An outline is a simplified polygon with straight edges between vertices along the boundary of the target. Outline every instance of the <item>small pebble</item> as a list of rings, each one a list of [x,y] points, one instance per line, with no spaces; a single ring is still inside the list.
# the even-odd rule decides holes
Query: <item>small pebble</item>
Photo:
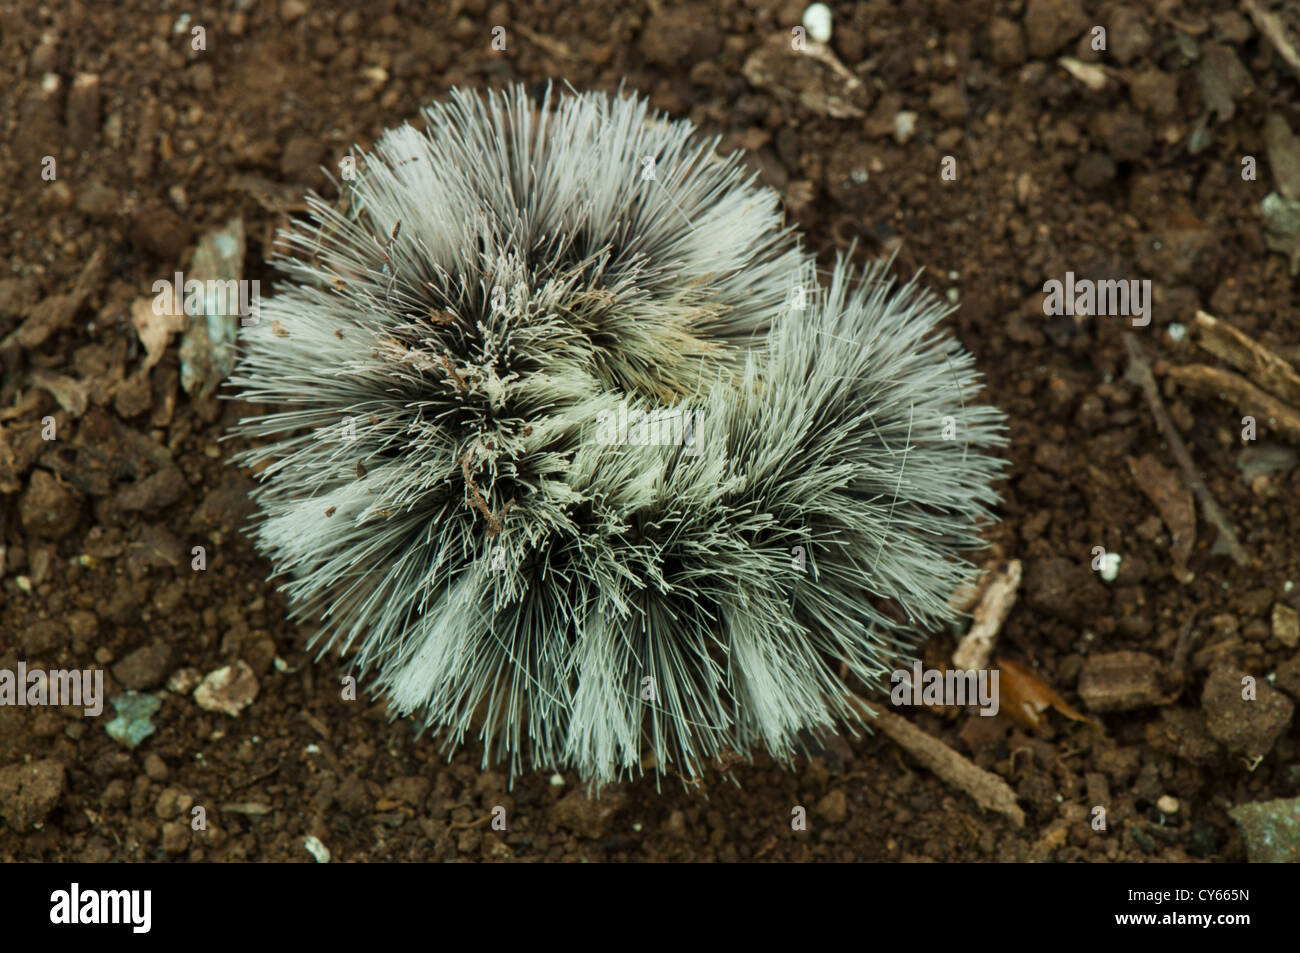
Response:
[[[331,854],[329,850],[317,837],[309,835],[304,838],[304,847],[313,857],[319,863],[329,863],[331,859]]]
[[[192,229],[187,221],[168,208],[157,205],[146,205],[137,210],[132,217],[130,230],[133,243],[139,248],[151,253],[164,262],[176,262],[191,241]]]
[[[308,4],[302,0],[285,0],[281,6],[281,14],[283,19],[286,24],[291,24],[295,22],[307,13],[310,9]]]
[[[832,37],[832,12],[828,6],[822,3],[813,3],[805,11],[802,18],[802,22],[810,38],[819,43],[827,43]]]
[[[202,677],[200,672],[196,668],[188,667],[175,671],[168,681],[167,687],[170,691],[180,694],[188,694],[200,681]]]
[[[194,691],[195,702],[205,710],[236,716],[258,696],[259,686],[255,675],[249,666],[240,659],[234,665],[221,668],[207,675]]]
[[[1300,643],[1300,613],[1284,603],[1279,602],[1274,605],[1272,615],[1272,634],[1280,643],[1288,648],[1296,648]]]
[[[918,114],[912,111],[900,111],[894,117],[893,122],[894,130],[893,134],[896,141],[900,144],[905,144],[912,138],[915,132]]]
[[[146,758],[144,764],[145,773],[153,780],[159,782],[166,781],[168,774],[168,770],[166,765],[162,758],[155,753],[151,753]]]
[[[118,715],[104,726],[107,733],[121,744],[133,748],[150,735],[154,733],[156,729],[150,719],[161,707],[161,702],[156,696],[129,691],[110,700]]]

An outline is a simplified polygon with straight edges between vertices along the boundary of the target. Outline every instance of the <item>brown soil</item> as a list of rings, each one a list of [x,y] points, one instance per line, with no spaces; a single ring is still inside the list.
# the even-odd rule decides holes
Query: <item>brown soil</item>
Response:
[[[145,2],[43,4],[20,0],[0,13],[3,121],[0,249],[13,269],[0,283],[0,341],[28,329],[0,349],[0,667],[104,667],[109,697],[127,688],[161,693],[155,733],[132,751],[71,709],[0,708],[0,860],[310,860],[303,837],[315,834],[339,860],[621,859],[1244,860],[1244,841],[1226,811],[1241,803],[1297,794],[1297,737],[1285,699],[1269,696],[1283,728],[1221,724],[1241,672],[1297,694],[1297,650],[1273,633],[1274,604],[1300,608],[1300,470],[1291,462],[1248,480],[1240,467],[1275,437],[1261,418],[1259,442],[1242,446],[1238,408],[1164,387],[1166,407],[1251,560],[1239,567],[1221,553],[1200,509],[1189,583],[1175,579],[1170,536],[1126,460],[1148,454],[1182,479],[1140,391],[1127,380],[1122,318],[1044,318],[1042,284],[1054,276],[1151,279],[1153,322],[1135,332],[1156,365],[1215,361],[1166,333],[1203,307],[1295,362],[1300,356],[1296,288],[1286,256],[1269,250],[1258,205],[1275,186],[1263,135],[1271,112],[1300,129],[1298,79],[1245,16],[1196,0],[1121,5],[1091,0],[916,0],[837,3],[832,50],[863,86],[847,99],[863,116],[823,116],[824,100],[789,94],[837,80],[791,70],[751,85],[743,66],[768,38],[789,35],[805,4],[739,0],[700,4],[454,0],[443,14],[424,4],[224,3],[195,7],[190,21]],[[934,288],[961,296],[951,324],[988,376],[988,398],[1009,412],[1012,467],[992,556],[1024,561],[1026,582],[999,639],[999,655],[1028,666],[1079,710],[1079,676],[1097,655],[1139,651],[1156,660],[1159,693],[1119,692],[1119,710],[1098,714],[1106,735],[1052,712],[1045,733],[959,710],[902,714],[1013,786],[1028,822],[1019,830],[938,779],[882,735],[846,740],[790,773],[759,757],[691,790],[645,777],[587,801],[574,779],[482,771],[473,745],[446,762],[434,743],[376,703],[340,701],[334,663],[306,655],[311,626],[290,624],[266,564],[237,531],[251,479],[223,463],[233,448],[217,442],[242,408],[180,389],[176,344],[148,371],[129,305],[186,262],[196,236],[241,215],[249,235],[245,277],[275,282],[264,261],[276,228],[354,142],[364,147],[454,85],[479,87],[554,77],[581,89],[637,88],[661,108],[745,148],[825,261],[855,241],[859,258],[896,251],[900,275],[924,266]],[[209,712],[165,685],[185,668],[204,674],[241,659],[260,683],[258,698],[236,717]],[[1093,91],[1057,63],[1062,54],[1103,67],[1104,88]],[[1095,545],[1123,556],[1116,580],[1103,583],[1089,566]],[[956,636],[938,633],[924,647],[926,664],[944,668]],[[893,117],[916,112],[915,135],[898,142]],[[208,831],[190,833],[190,804],[207,808]],[[1107,52],[1090,50],[1092,25],[1108,26]],[[791,831],[793,806],[808,808],[809,831]],[[207,547],[207,570],[190,570],[191,546]],[[98,76],[98,101],[74,82],[81,73]],[[1088,824],[1095,804],[1109,811],[1105,834]],[[486,821],[504,805],[510,829],[498,834]],[[492,26],[506,27],[507,51],[491,49]],[[57,157],[57,179],[41,180],[43,156]],[[1154,807],[1167,794],[1182,804],[1171,818]],[[1245,155],[1258,158],[1258,180],[1241,177]],[[44,417],[56,419],[57,441],[40,440]],[[956,159],[956,181],[940,178],[943,156]],[[207,50],[191,50],[192,27],[202,25]],[[1119,678],[1144,661],[1118,657]]]

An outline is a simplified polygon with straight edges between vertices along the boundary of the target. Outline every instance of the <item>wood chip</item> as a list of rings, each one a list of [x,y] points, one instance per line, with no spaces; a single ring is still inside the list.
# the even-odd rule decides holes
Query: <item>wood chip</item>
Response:
[[[983,590],[979,604],[975,610],[972,626],[959,644],[953,655],[954,668],[964,671],[985,669],[991,656],[998,632],[1015,603],[1022,576],[1022,563],[1014,558],[996,570]]]
[[[86,411],[90,393],[90,387],[86,382],[45,370],[37,369],[30,372],[29,379],[31,384],[50,393],[64,410],[68,411],[74,418],[80,418]]]
[[[156,313],[154,307],[154,299],[149,297],[139,297],[133,301],[130,308],[131,320],[146,354],[144,365],[145,369],[152,368],[161,360],[172,337],[184,329],[184,315],[165,312],[161,314]],[[178,311],[180,303],[176,303]]]
[[[1138,487],[1155,505],[1173,540],[1171,555],[1178,566],[1185,567],[1195,544],[1196,534],[1196,521],[1193,495],[1176,473],[1164,467],[1149,453],[1139,458],[1127,457],[1127,464]]]
[[[1103,90],[1107,86],[1108,79],[1106,71],[1101,67],[1093,64],[1089,64],[1070,57],[1060,57],[1057,63],[1074,77],[1090,89],[1097,91]]]
[[[22,324],[0,343],[0,350],[16,346],[21,349],[32,350],[43,344],[53,334],[69,325],[87,298],[103,282],[106,254],[103,248],[98,248],[83,267],[71,292],[49,296],[34,306]]]
[[[272,812],[273,808],[262,804],[251,802],[240,802],[238,803],[230,803],[221,805],[221,811],[228,813],[241,814],[255,816],[259,816],[268,814]]]
[[[580,58],[563,42],[535,32],[517,20],[513,20],[512,27],[529,42],[555,57],[562,59],[576,60]]]
[[[1156,705],[1162,701],[1161,664],[1155,657],[1140,652],[1120,651],[1087,658],[1081,670],[1077,688],[1079,695],[1088,709],[1097,712],[1124,711]]]

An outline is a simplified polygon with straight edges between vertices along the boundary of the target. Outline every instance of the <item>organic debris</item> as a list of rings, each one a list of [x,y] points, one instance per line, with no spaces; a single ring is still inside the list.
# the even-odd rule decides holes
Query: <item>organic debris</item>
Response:
[[[1186,481],[1200,501],[1205,517],[1219,530],[1220,539],[1234,561],[1241,566],[1248,565],[1249,560],[1231,525],[1200,476],[1181,437],[1172,422],[1162,400],[1150,365],[1144,356],[1140,345],[1132,334],[1125,334],[1124,341],[1129,353],[1129,377],[1142,389],[1157,426],[1182,470]]]
[[[986,669],[999,630],[1015,604],[1022,576],[1022,563],[1018,560],[1012,559],[998,568],[983,588],[979,604],[975,610],[972,626],[953,653],[953,664],[956,669],[964,671]]]
[[[1000,712],[1020,724],[1038,732],[1046,732],[1048,724],[1043,714],[1049,709],[1054,709],[1069,719],[1087,724],[1101,732],[1101,726],[1072,707],[1032,669],[1015,662],[999,659],[994,663],[999,672],[999,687],[1001,702]]]

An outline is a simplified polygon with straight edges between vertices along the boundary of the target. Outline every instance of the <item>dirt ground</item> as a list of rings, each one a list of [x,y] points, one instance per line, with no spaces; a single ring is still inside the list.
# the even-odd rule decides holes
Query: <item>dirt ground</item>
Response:
[[[678,7],[667,2],[210,2],[14,3],[1,10],[0,252],[11,265],[0,281],[0,668],[104,668],[109,698],[129,689],[159,697],[153,733],[131,749],[71,708],[0,707],[0,860],[313,860],[303,842],[313,835],[339,860],[863,860],[1244,861],[1247,848],[1230,808],[1300,794],[1293,698],[1300,697],[1300,657],[1292,624],[1300,599],[1300,474],[1292,434],[1260,407],[1258,439],[1244,442],[1239,405],[1173,384],[1171,367],[1220,363],[1180,333],[1203,308],[1293,363],[1300,363],[1297,285],[1283,239],[1267,232],[1260,202],[1300,176],[1300,144],[1266,130],[1273,116],[1300,131],[1300,75],[1262,35],[1248,4],[1165,0],[1127,5],[1090,0],[835,2],[831,51],[841,68],[784,59],[806,4],[737,0]],[[925,267],[927,282],[962,305],[949,321],[988,378],[987,398],[1009,413],[1011,469],[987,561],[1021,560],[1025,582],[999,637],[998,656],[1021,664],[1104,730],[1050,710],[1042,728],[956,709],[901,714],[1013,788],[1027,820],[1022,828],[936,777],[885,735],[836,739],[792,773],[759,756],[690,790],[647,776],[588,800],[576,777],[482,771],[475,745],[451,757],[378,701],[339,699],[337,661],[307,654],[311,625],[290,624],[266,563],[240,534],[252,478],[224,462],[239,445],[217,440],[248,408],[182,389],[176,339],[151,368],[130,305],[189,262],[197,237],[239,216],[247,234],[245,274],[273,293],[277,274],[261,262],[307,186],[333,193],[320,170],[458,85],[480,88],[554,79],[585,89],[633,88],[750,156],[825,263],[855,242],[859,259],[896,252],[899,275]],[[1152,487],[1185,502],[1185,476],[1128,369],[1125,335],[1135,334],[1159,378],[1161,400],[1248,559],[1232,561],[1198,501],[1194,547],[1179,551]],[[1154,302],[1146,328],[1119,318],[1045,317],[1043,283],[1065,275],[1150,280]],[[234,718],[196,705],[193,679],[242,660],[258,682],[257,698]],[[1296,8],[1254,0],[1285,37],[1300,38]],[[958,634],[942,631],[923,646],[926,665],[945,668]],[[1244,716],[1231,707],[1242,675],[1258,677],[1259,705]],[[1123,557],[1109,582],[1091,568],[1095,546]],[[808,808],[808,831],[790,829],[794,805]],[[506,807],[507,832],[488,826],[493,807]],[[192,806],[205,807],[207,830],[191,831]],[[206,570],[191,570],[192,546],[206,549]],[[1090,824],[1096,805],[1107,809],[1105,832]],[[504,26],[506,50],[492,49],[493,26]],[[1106,27],[1106,50],[1092,49],[1096,25]]]

